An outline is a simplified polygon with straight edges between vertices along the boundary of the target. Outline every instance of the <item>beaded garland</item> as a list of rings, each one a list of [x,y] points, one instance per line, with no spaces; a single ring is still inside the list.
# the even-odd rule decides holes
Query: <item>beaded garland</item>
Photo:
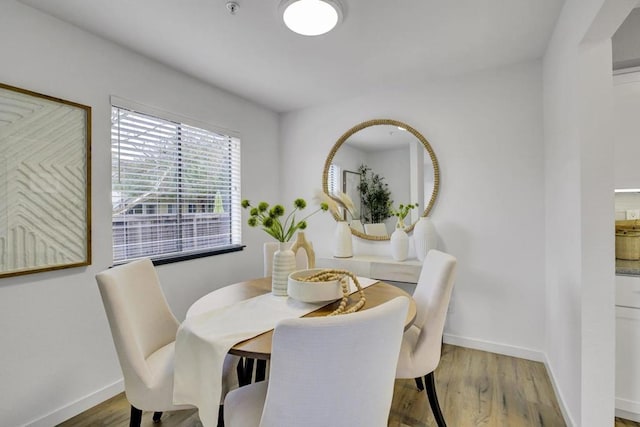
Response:
[[[365,294],[355,274],[346,270],[326,269],[307,277],[299,280],[306,282],[322,282],[339,280],[342,287],[343,296],[338,308],[326,316],[332,316],[342,314],[346,314],[355,312],[362,308],[366,302]],[[360,295],[360,300],[353,306],[347,309],[347,306],[349,294],[349,278],[353,279]]]

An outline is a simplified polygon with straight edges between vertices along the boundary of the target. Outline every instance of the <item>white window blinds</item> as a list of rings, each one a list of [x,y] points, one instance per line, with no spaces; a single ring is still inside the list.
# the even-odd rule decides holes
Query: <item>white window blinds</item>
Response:
[[[112,207],[113,251],[114,263],[142,257],[164,258],[214,250],[241,244],[240,185],[240,142],[238,138],[115,106],[112,109]]]
[[[336,194],[342,190],[341,179],[341,167],[333,163],[329,165],[328,178],[328,189],[330,194]]]

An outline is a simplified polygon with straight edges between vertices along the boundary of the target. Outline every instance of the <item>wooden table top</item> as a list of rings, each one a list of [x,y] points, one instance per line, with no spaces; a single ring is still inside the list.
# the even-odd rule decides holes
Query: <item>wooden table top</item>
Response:
[[[186,317],[190,317],[240,301],[271,292],[271,277],[266,277],[238,283],[218,289],[204,296],[198,300],[189,308]],[[382,282],[378,282],[364,289],[367,302],[361,310],[372,308],[399,296],[409,297],[410,303],[405,325],[405,330],[409,328],[415,320],[416,314],[416,307],[415,302],[411,296],[403,290],[395,286]],[[230,350],[230,354],[257,359],[270,359],[273,329],[253,338],[238,343]],[[314,317],[325,316],[337,308],[340,301],[338,300],[302,317]],[[359,299],[359,292],[350,295],[348,306],[356,303]]]

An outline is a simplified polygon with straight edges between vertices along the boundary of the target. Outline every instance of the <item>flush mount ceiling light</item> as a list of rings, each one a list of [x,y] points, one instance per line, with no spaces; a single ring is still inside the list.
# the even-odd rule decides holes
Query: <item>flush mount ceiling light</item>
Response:
[[[292,31],[299,34],[307,36],[315,36],[324,34],[330,31],[342,20],[343,14],[341,4],[336,0],[283,0],[280,5],[280,10],[285,25]]]

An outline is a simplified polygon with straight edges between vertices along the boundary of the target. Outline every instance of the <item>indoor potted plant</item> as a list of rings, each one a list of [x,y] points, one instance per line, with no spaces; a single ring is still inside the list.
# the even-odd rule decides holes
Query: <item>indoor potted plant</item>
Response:
[[[418,206],[417,202],[415,204],[400,204],[397,210],[391,209],[389,210],[392,215],[397,217],[397,221],[395,229],[390,238],[392,256],[395,261],[403,261],[407,258],[408,254],[409,238],[405,230],[404,220],[410,211]]]
[[[300,220],[296,220],[295,213],[306,208],[306,201],[301,198],[296,198],[293,203],[294,208],[285,218],[285,208],[279,204],[271,206],[266,202],[261,202],[256,206],[252,206],[248,199],[242,200],[242,207],[249,210],[250,215],[247,222],[250,227],[260,227],[268,234],[277,240],[280,244],[279,250],[274,253],[272,275],[272,294],[280,296],[287,296],[288,275],[296,268],[295,256],[288,243],[296,232],[307,228],[307,219],[319,211],[326,211],[330,207],[325,203],[321,203],[319,208]]]

